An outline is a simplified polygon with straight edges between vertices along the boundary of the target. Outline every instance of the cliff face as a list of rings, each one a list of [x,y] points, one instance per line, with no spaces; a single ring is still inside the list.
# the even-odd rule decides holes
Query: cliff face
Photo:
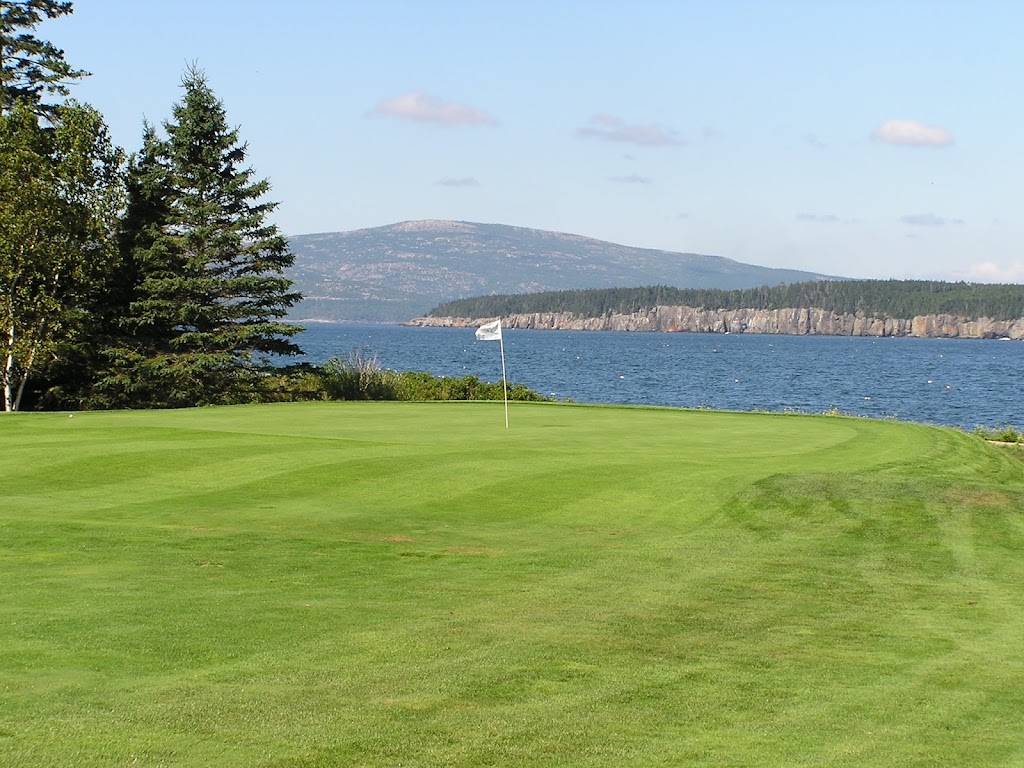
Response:
[[[539,313],[512,315],[502,318],[503,327],[513,329],[647,331],[716,333],[756,333],[760,334],[951,338],[997,338],[1024,339],[1024,318],[1011,321],[998,321],[987,318],[971,319],[950,315],[923,315],[908,319],[881,318],[847,314],[839,315],[825,310],[800,308],[773,310],[740,309],[736,310],[714,310],[676,306],[661,306],[631,314],[613,314],[603,317],[587,318],[568,313]],[[425,317],[411,321],[413,325],[448,327],[473,327],[490,318],[446,318]]]

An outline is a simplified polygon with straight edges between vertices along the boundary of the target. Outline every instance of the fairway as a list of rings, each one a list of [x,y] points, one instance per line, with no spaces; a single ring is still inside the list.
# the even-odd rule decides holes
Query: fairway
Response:
[[[954,430],[858,418],[512,403],[506,431],[501,403],[355,403],[286,404],[166,411],[11,414],[0,418],[4,463],[0,515],[0,766],[119,766],[999,766],[1024,764],[1024,463],[1018,454]]]

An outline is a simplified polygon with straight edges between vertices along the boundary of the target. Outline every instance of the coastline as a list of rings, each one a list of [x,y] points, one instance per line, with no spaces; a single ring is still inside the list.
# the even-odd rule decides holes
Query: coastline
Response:
[[[728,333],[881,337],[949,338],[1024,340],[1024,317],[1013,320],[996,320],[989,318],[970,318],[954,315],[921,315],[910,318],[884,318],[855,314],[838,314],[821,309],[793,308],[773,310],[740,309],[736,310],[710,309],[676,306],[660,306],[626,314],[613,313],[600,317],[584,317],[568,312],[547,312],[516,314],[501,317],[503,327],[508,329],[712,333]],[[472,327],[497,318],[419,317],[408,321],[405,325],[425,327]]]

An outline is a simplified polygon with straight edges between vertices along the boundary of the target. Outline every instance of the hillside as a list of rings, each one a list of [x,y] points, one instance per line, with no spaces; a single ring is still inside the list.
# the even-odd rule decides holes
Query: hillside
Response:
[[[723,257],[629,247],[576,235],[505,225],[447,221],[413,221],[346,232],[298,235],[289,238],[296,262],[288,274],[306,299],[290,314],[295,320],[357,320],[402,321],[421,315],[441,303],[470,296],[656,284],[687,288],[736,289],[805,281],[828,277],[813,273],[743,264]]]

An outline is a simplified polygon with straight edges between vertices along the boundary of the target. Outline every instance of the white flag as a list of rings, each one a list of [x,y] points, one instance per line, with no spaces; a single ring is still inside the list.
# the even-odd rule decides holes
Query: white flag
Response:
[[[476,331],[475,336],[477,340],[501,340],[502,338],[500,319],[480,326]]]

